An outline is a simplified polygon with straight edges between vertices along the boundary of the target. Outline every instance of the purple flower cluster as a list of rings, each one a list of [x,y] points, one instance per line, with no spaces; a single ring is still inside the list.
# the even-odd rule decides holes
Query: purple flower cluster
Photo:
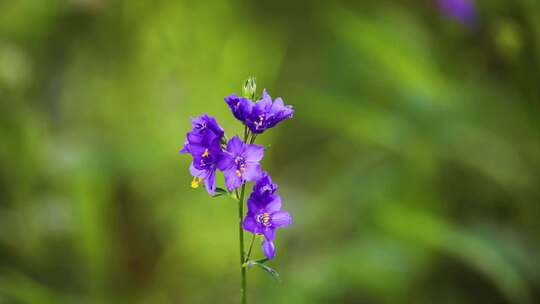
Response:
[[[246,82],[249,94],[243,93],[251,98],[237,96],[235,93],[224,98],[234,116],[245,125],[244,140],[235,135],[227,141],[223,129],[218,123],[215,118],[205,114],[192,119],[192,129],[187,133],[181,153],[191,154],[192,160],[190,167],[190,172],[193,177],[191,184],[192,188],[198,188],[202,182],[211,196],[216,196],[216,170],[223,171],[226,188],[230,194],[240,187],[245,187],[246,182],[254,182],[253,189],[247,201],[248,211],[242,223],[242,227],[255,235],[263,235],[262,249],[268,259],[272,259],[275,254],[274,242],[276,229],[293,223],[290,213],[281,210],[281,197],[275,193],[278,187],[267,173],[262,171],[260,163],[264,156],[264,147],[253,143],[257,134],[261,134],[266,130],[275,126],[280,122],[293,116],[294,109],[290,106],[286,105],[280,97],[273,100],[264,89],[261,99],[254,101],[255,91],[254,79]],[[241,200],[237,192],[237,199]]]
[[[265,89],[263,91],[263,95],[261,99],[256,102],[244,97],[240,97],[233,93],[225,98],[226,103],[228,104],[234,116],[245,124],[253,133],[258,134],[262,133],[266,130],[273,127],[285,119],[292,118],[294,111],[292,106],[284,104],[283,100],[279,97],[272,101],[272,99]]]
[[[183,148],[179,151],[182,153],[190,153],[193,158],[192,164],[190,166],[190,170],[193,180],[191,184],[193,188],[197,188],[200,182],[203,182],[209,194],[214,195],[216,186],[215,181],[215,172],[217,168],[218,161],[222,158],[221,144],[220,143],[224,135],[224,131],[213,117],[204,114],[191,120],[193,129],[187,133]]]

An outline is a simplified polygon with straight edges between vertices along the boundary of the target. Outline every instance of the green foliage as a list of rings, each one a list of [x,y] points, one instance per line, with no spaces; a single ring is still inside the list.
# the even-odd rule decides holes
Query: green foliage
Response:
[[[259,87],[295,106],[295,118],[256,139],[273,150],[261,164],[271,172],[296,222],[279,235],[274,266],[280,271],[282,284],[277,284],[261,271],[249,271],[249,296],[252,303],[536,303],[540,293],[540,223],[540,127],[538,123],[540,92],[540,5],[535,1],[477,1],[479,16],[477,27],[465,27],[440,14],[434,1],[304,1],[240,2],[216,1],[48,1],[0,1],[0,303],[236,303],[239,280],[236,205],[224,197],[209,198],[203,189],[190,189],[189,157],[177,153],[190,126],[189,117],[205,112],[217,117],[224,129],[243,132],[222,99],[231,92],[242,93],[242,79],[256,75]],[[254,261],[262,256],[258,242],[253,249]],[[273,273],[264,262],[253,265]]]

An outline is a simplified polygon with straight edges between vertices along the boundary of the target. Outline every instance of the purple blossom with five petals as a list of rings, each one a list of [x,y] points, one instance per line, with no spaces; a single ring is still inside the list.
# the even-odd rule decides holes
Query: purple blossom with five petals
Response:
[[[243,228],[248,231],[254,234],[264,234],[265,240],[262,244],[262,248],[267,258],[272,259],[275,254],[275,247],[273,243],[275,236],[275,231],[277,228],[286,226],[292,223],[292,217],[287,211],[281,211],[281,200],[280,196],[266,192],[261,196],[256,193],[255,188],[262,189],[268,189],[272,187],[271,179],[261,178],[255,183],[254,190],[247,201],[248,211],[243,221]]]
[[[262,133],[267,129],[272,128],[280,122],[293,116],[294,110],[291,105],[285,105],[282,99],[279,97],[272,101],[272,99],[265,89],[263,91],[263,95],[261,99],[255,103],[253,105],[249,113],[244,122],[252,132],[258,134]]]
[[[226,186],[229,191],[237,188],[247,181],[256,181],[261,175],[261,169],[260,162],[264,155],[264,147],[254,144],[245,144],[238,136],[234,136],[228,142],[226,150],[222,152],[222,156],[218,164],[218,168],[224,172]]]

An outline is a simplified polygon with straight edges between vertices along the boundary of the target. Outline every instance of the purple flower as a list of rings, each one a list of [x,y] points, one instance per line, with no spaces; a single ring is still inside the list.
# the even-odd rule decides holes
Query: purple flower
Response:
[[[205,188],[210,195],[214,195],[216,187],[215,174],[218,162],[221,160],[222,154],[220,142],[220,138],[215,137],[208,142],[203,141],[199,144],[189,144],[189,151],[193,157],[193,161],[190,167],[190,174],[194,177],[191,186],[196,189],[200,183],[204,181]]]
[[[234,136],[229,141],[227,145],[226,151],[223,152],[218,166],[224,173],[226,186],[229,191],[235,189],[247,181],[253,181],[259,178],[261,174],[261,168],[259,163],[263,157],[264,153],[264,149],[262,146],[253,144],[246,144],[236,136]]]
[[[225,132],[213,117],[204,114],[192,119],[192,129],[187,133],[183,148],[180,151],[180,153],[192,153],[193,161],[190,167],[190,172],[194,177],[191,186],[196,189],[202,181],[208,193],[212,195],[215,194],[215,172],[217,168],[217,164],[221,156],[221,149],[220,142]]]
[[[292,217],[287,211],[281,211],[281,199],[278,195],[270,194],[272,192],[264,192],[264,196],[259,196],[255,190],[256,189],[268,189],[274,186],[273,185],[270,179],[262,178],[255,183],[254,190],[247,201],[248,211],[243,221],[243,228],[248,231],[254,234],[264,234],[265,240],[262,244],[263,251],[268,258],[273,259],[275,252],[275,248],[273,242],[275,235],[275,230],[280,227],[286,226],[292,223]]]
[[[235,118],[245,123],[246,119],[251,111],[253,107],[253,103],[250,99],[238,96],[234,93],[224,98],[225,102],[227,103],[233,114]]]
[[[203,143],[209,143],[218,137],[218,144],[224,134],[224,130],[218,123],[215,118],[207,115],[206,113],[202,115],[192,119],[192,130],[187,133],[183,148],[180,151],[180,153],[190,153],[190,145],[200,145]]]
[[[294,112],[293,108],[289,105],[284,105],[282,98],[276,98],[274,102],[265,90],[263,90],[263,96],[259,101],[255,102],[247,98],[238,96],[234,93],[226,97],[225,96],[225,101],[229,106],[234,116],[245,124],[254,133],[260,134],[264,132],[265,130],[273,127],[283,120],[292,117]]]
[[[263,95],[261,99],[254,104],[245,121],[246,124],[252,132],[257,134],[262,133],[266,130],[273,127],[283,120],[293,117],[294,109],[289,105],[285,105],[282,99],[278,97],[273,101],[269,94],[263,89]]]
[[[255,184],[251,195],[255,197],[258,200],[263,200],[268,197],[274,195],[278,188],[278,185],[273,183],[271,178],[265,170]]]
[[[476,13],[474,4],[474,0],[438,0],[438,4],[439,8],[443,11],[443,13],[449,16],[454,18],[460,22],[464,24],[471,24],[475,22]]]

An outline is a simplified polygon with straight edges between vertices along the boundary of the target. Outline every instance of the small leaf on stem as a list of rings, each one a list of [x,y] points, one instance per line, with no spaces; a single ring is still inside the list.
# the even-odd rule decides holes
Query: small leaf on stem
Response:
[[[216,193],[211,197],[217,197],[230,193],[227,190],[217,187],[215,190]]]
[[[278,272],[272,268],[264,264],[264,263],[268,261],[268,259],[264,258],[266,259],[256,260],[250,260],[246,262],[243,266],[248,268],[252,268],[253,266],[257,266],[264,270],[267,273],[274,279],[279,282],[281,281],[280,276]]]

